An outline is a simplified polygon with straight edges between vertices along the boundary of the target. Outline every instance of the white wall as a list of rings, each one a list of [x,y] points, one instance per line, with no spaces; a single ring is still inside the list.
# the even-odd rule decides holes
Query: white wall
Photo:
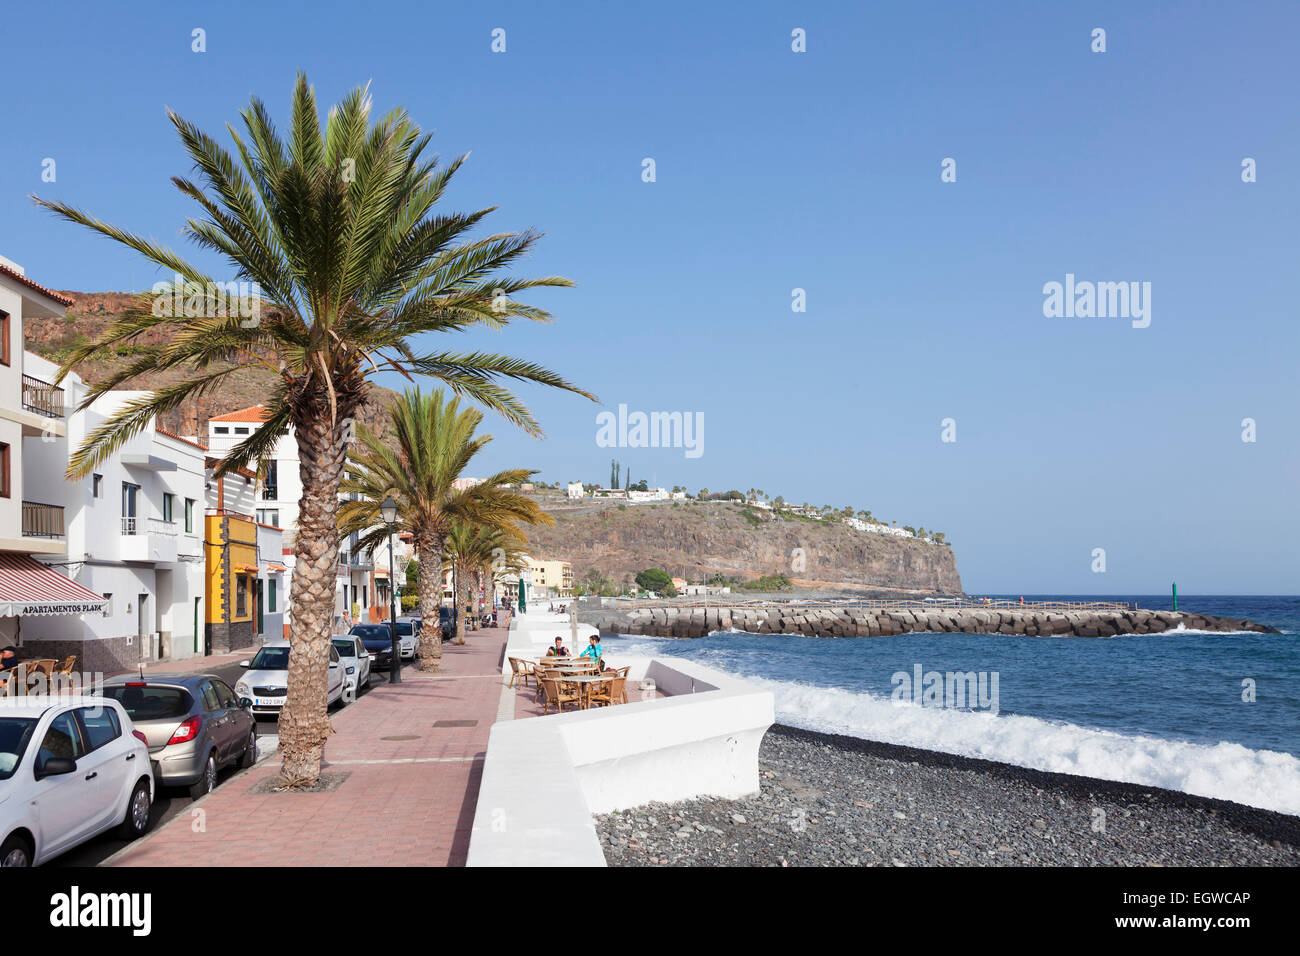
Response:
[[[603,866],[605,862],[591,815],[642,806],[653,801],[674,802],[701,796],[739,798],[759,791],[758,751],[764,734],[774,721],[773,696],[698,664],[672,658],[628,659],[632,680],[648,677],[674,696],[605,708],[499,722],[491,729],[471,837],[467,866]]]

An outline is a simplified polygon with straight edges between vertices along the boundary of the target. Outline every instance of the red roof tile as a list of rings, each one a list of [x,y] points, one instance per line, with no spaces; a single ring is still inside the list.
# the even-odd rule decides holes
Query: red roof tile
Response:
[[[22,274],[0,263],[0,274],[7,276],[35,291],[40,293],[53,300],[62,304],[66,307],[70,307],[76,303],[73,299],[66,297],[31,280]]]
[[[219,416],[211,417],[210,422],[252,422],[259,423],[265,421],[267,417],[267,412],[264,406],[259,404]]]

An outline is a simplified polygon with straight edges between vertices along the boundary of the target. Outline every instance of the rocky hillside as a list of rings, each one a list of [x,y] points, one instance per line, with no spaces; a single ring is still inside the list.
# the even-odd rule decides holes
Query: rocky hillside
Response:
[[[682,502],[617,506],[614,502],[585,502],[576,508],[558,498],[541,501],[557,522],[553,528],[528,528],[530,553],[537,557],[568,560],[578,580],[593,568],[616,582],[649,567],[660,567],[674,575],[697,581],[717,573],[740,578],[784,574],[800,587],[838,590],[907,592],[913,594],[960,593],[962,588],[952,547],[856,531],[842,524],[796,519],[776,520],[766,513],[721,502],[708,503]]]
[[[26,348],[51,361],[61,363],[73,348],[85,341],[96,341],[116,316],[128,307],[131,296],[127,293],[58,291],[75,300],[75,304],[62,319],[26,318],[25,323]],[[180,435],[206,435],[206,421],[211,417],[259,403],[269,392],[273,377],[270,372],[259,369],[241,369],[228,376],[213,390],[184,404],[179,409],[160,418],[159,425]],[[85,382],[94,383],[130,362],[132,351],[130,346],[114,351],[102,351],[75,369]],[[360,411],[358,420],[382,434],[388,423],[387,407],[394,395],[388,389],[374,387],[372,401]],[[135,387],[155,387],[183,380],[188,374],[184,369],[155,376]],[[148,332],[140,341],[154,344],[158,339]]]

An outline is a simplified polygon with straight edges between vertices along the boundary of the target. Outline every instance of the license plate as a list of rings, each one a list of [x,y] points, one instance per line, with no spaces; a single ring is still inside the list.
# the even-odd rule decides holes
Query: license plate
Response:
[[[278,707],[283,705],[285,698],[281,697],[277,697],[273,698],[256,698],[256,706],[269,706]]]

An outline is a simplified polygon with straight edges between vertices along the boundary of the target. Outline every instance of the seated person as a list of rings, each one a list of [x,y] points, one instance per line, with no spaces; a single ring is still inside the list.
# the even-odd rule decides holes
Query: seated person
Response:
[[[16,647],[11,645],[3,648],[0,652],[0,671],[7,671],[13,669],[21,663]]]
[[[589,658],[599,663],[602,656],[602,648],[599,635],[594,635],[589,638],[589,645],[578,658]]]
[[[569,657],[569,650],[563,645],[561,637],[557,637],[553,646],[548,648],[546,656]]]

